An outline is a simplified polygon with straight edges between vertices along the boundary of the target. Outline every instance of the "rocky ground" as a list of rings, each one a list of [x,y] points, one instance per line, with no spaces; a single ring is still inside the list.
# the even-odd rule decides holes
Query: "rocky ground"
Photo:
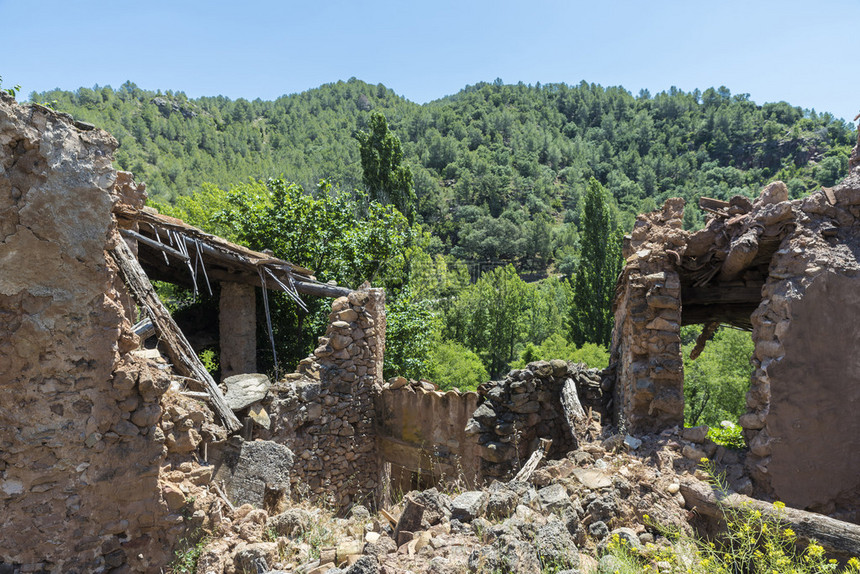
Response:
[[[656,571],[671,572],[672,566],[659,560],[659,550],[670,543],[661,533],[672,531],[690,533],[694,514],[687,511],[680,491],[680,482],[706,478],[697,466],[699,456],[710,456],[731,473],[739,463],[734,452],[712,445],[698,429],[673,430],[639,439],[617,435],[584,444],[561,460],[545,461],[526,482],[495,482],[481,490],[465,491],[453,486],[406,493],[397,504],[374,513],[357,504],[345,518],[306,504],[294,504],[281,512],[253,509],[249,504],[231,511],[225,504],[217,504],[218,516],[210,515],[211,532],[177,560],[172,571],[183,572],[182,557],[188,562],[199,551],[196,573],[223,574],[297,572],[307,574],[413,573],[518,572],[525,573],[614,571],[612,556],[602,556],[608,541],[622,539],[651,557]]]

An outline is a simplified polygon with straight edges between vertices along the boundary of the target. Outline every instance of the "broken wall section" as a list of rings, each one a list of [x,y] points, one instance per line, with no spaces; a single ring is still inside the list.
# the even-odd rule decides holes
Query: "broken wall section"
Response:
[[[588,426],[590,420],[602,421],[604,410],[601,376],[597,369],[589,369],[583,364],[569,363],[562,360],[532,362],[525,368],[512,371],[501,381],[491,381],[478,388],[483,401],[472,414],[466,430],[477,444],[480,479],[506,478],[514,475],[538,447],[541,439],[552,439],[552,444],[547,456],[551,458],[561,458],[578,447],[576,433],[578,425]]]
[[[684,201],[679,198],[668,199],[662,210],[638,216],[631,235],[625,238],[623,255],[627,261],[618,282],[614,305],[615,320],[611,349],[610,369],[614,370],[613,409],[616,423],[626,432],[638,433],[659,431],[672,426],[683,425],[684,404],[680,330],[681,320],[681,285],[676,266],[683,254],[688,235],[682,228]]]
[[[87,572],[115,568],[145,571],[150,561],[165,563],[170,555],[169,540],[178,533],[160,496],[158,480],[166,440],[156,425],[162,412],[160,398],[167,388],[166,378],[141,366],[127,353],[138,344],[123,313],[127,298],[117,287],[122,284],[104,254],[117,237],[112,211],[116,203],[142,193],[125,174],[120,179],[110,165],[116,142],[110,135],[40,106],[22,106],[0,91],[0,383],[0,541],[0,564],[20,565],[28,571]]]
[[[384,302],[384,290],[367,288],[337,299],[333,302],[329,328],[313,355],[301,361],[296,373],[288,375],[272,389],[274,397],[270,406],[271,429],[258,429],[257,436],[286,445],[296,455],[291,478],[293,497],[327,502],[337,508],[348,508],[352,503],[373,504],[378,496],[380,468],[376,447],[374,395],[381,390],[386,320]]]
[[[840,185],[791,202],[796,229],[782,241],[771,261],[768,279],[762,291],[762,303],[752,316],[755,351],[752,361],[755,368],[747,401],[749,412],[740,419],[751,451],[746,463],[759,493],[781,499],[789,505],[826,514],[860,524],[860,460],[856,455],[856,437],[860,435],[860,363],[856,360],[860,329],[856,319],[860,314],[860,169],[856,168]]]

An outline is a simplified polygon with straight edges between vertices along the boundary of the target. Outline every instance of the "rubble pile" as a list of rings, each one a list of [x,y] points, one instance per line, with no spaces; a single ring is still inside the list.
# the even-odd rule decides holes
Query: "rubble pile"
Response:
[[[634,452],[615,437],[584,443],[559,460],[548,461],[526,481],[495,481],[481,490],[440,492],[437,488],[409,492],[394,506],[372,514],[362,505],[354,505],[346,518],[338,518],[319,508],[300,503],[275,514],[246,505],[223,517],[214,540],[203,547],[196,571],[202,574],[237,574],[242,572],[319,574],[484,573],[503,571],[539,574],[548,565],[566,572],[586,572],[596,567],[607,543],[616,534],[646,556],[656,556],[659,548],[670,543],[661,535],[664,527],[688,534],[692,532],[680,490],[682,482],[696,482],[702,471],[680,451],[697,446],[719,456],[727,453],[705,440],[698,444],[684,439],[676,429],[659,436],[646,436]]]

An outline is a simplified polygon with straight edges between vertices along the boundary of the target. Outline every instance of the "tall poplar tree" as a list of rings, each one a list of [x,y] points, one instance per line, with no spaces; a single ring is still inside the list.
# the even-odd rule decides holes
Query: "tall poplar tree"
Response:
[[[400,139],[390,131],[385,117],[381,112],[373,111],[370,117],[368,131],[357,131],[355,137],[359,142],[364,184],[370,198],[384,204],[393,204],[411,223],[413,219],[415,196],[412,173],[409,166],[402,163],[403,153]]]
[[[621,268],[621,234],[613,222],[609,195],[603,186],[592,177],[588,184],[583,204],[580,257],[574,281],[574,302],[571,312],[571,339],[579,347],[588,342],[604,345],[609,345],[612,326],[611,308],[617,276]]]

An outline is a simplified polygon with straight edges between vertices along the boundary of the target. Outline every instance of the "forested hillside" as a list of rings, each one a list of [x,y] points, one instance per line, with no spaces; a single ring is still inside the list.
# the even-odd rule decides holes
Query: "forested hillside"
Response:
[[[669,196],[726,198],[737,193],[752,194],[772,178],[784,179],[795,197],[819,185],[832,185],[846,170],[854,127],[829,115],[805,111],[783,102],[758,106],[743,94],[732,95],[725,87],[689,93],[674,89],[651,96],[646,91],[635,97],[620,87],[605,88],[593,84],[505,85],[500,81],[469,86],[459,93],[421,106],[407,101],[381,85],[374,86],[354,79],[269,101],[209,97],[190,100],[181,92],[153,93],[127,82],[116,91],[108,87],[30,94],[34,102],[54,102],[54,107],[109,130],[120,142],[116,163],[148,183],[153,198],[169,201],[198,189],[204,181],[226,187],[255,178],[282,177],[311,189],[323,177],[345,190],[362,187],[359,148],[353,132],[366,127],[371,109],[381,111],[403,143],[406,160],[412,165],[420,217],[457,258],[469,260],[511,260],[531,268],[570,271],[576,256],[576,222],[580,198],[592,175],[616,198],[618,223],[628,228],[635,213],[652,209]],[[687,209],[687,227],[697,226],[702,220],[696,209]]]
[[[527,86],[481,83],[426,105],[413,104],[384,87],[352,79],[270,101],[217,98],[188,99],[182,92],[152,93],[127,82],[116,91],[108,87],[31,94],[30,98],[108,130],[120,141],[116,167],[134,172],[161,209],[211,231],[316,270],[319,279],[356,287],[366,280],[386,288],[388,318],[385,375],[425,376],[444,386],[471,387],[534,359],[565,358],[605,367],[611,322],[610,305],[620,261],[620,235],[630,229],[636,213],[653,210],[670,196],[688,199],[684,224],[690,229],[702,224],[697,197],[753,196],[769,180],[784,179],[793,198],[842,178],[855,137],[852,124],[782,103],[759,105],[723,87],[689,93],[674,89],[651,96],[586,83]],[[714,344],[727,351],[700,358],[687,386],[690,421],[717,422],[741,415],[751,349],[747,333],[720,334]],[[274,296],[271,303],[279,357],[287,368],[312,350],[328,316],[326,302],[312,300],[309,315],[299,313],[292,301]],[[733,393],[709,392],[731,371]],[[269,359],[266,333],[261,333],[261,366]],[[695,339],[694,326],[684,336]]]

